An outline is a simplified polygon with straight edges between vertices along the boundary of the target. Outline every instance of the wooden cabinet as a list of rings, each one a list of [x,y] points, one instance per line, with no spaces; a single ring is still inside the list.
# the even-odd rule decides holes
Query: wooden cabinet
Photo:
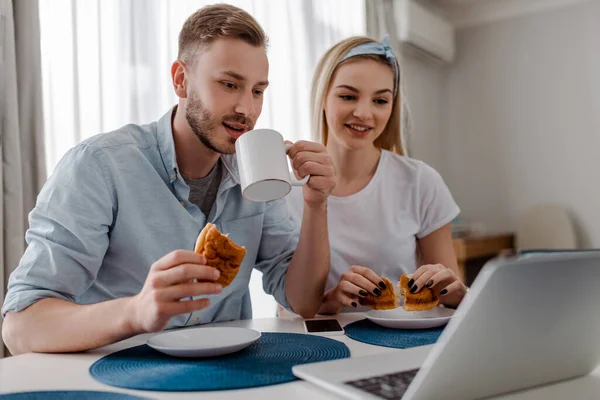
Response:
[[[514,234],[510,233],[502,233],[498,234],[476,235],[452,239],[457,259],[462,281],[470,285],[481,268],[488,260],[496,256],[501,252],[507,250],[514,251]]]

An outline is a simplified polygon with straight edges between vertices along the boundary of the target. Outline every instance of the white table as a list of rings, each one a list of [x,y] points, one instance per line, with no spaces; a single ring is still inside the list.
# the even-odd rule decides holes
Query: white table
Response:
[[[94,390],[122,392],[155,399],[239,399],[258,398],[262,400],[325,399],[339,398],[308,383],[301,381],[259,388],[227,391],[205,392],[157,392],[126,390],[105,385],[94,380],[88,373],[89,367],[98,359],[114,351],[142,344],[153,334],[135,336],[124,341],[89,352],[72,354],[28,354],[7,358],[0,360],[0,393],[41,390]],[[499,399],[522,400],[569,400],[600,399],[600,367],[589,376],[518,393],[509,396],[499,397]],[[265,332],[281,332],[304,333],[302,319],[295,317],[260,319],[213,324],[215,326],[236,326],[250,328]],[[393,351],[398,352],[399,356],[414,357],[424,360],[432,346],[426,346],[405,350],[399,350],[369,345],[354,341],[344,336],[333,336],[349,347],[352,357],[356,357]],[[361,313],[338,315],[338,319],[342,325],[364,318]]]

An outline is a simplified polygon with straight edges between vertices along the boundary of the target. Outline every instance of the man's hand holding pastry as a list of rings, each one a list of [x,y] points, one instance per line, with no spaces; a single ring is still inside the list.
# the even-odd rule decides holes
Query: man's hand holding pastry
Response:
[[[179,301],[184,298],[203,295],[219,294],[223,286],[215,283],[221,274],[217,269],[206,265],[205,257],[192,251],[176,250],[157,260],[151,267],[142,290],[132,298],[129,321],[130,327],[134,334],[159,331],[165,328],[171,318],[177,315],[189,313],[209,307],[210,300],[206,298],[186,301]]]
[[[246,252],[245,248],[234,243],[228,236],[221,233],[214,224],[208,222],[197,238],[194,251],[177,250],[170,253],[155,262],[152,266],[142,289],[140,293],[132,298],[132,306],[130,312],[132,317],[128,319],[133,334],[158,331],[165,328],[171,318],[177,315],[189,313],[206,308],[210,305],[210,300],[206,298],[181,301],[181,299],[198,296],[218,294],[234,280],[240,268]]]

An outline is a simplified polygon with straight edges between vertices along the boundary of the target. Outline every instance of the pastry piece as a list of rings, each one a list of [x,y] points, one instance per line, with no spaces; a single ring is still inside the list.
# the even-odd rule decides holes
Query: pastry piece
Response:
[[[399,303],[398,299],[395,293],[394,286],[389,279],[383,277],[382,279],[386,286],[386,289],[380,289],[382,293],[381,296],[376,296],[370,293],[365,297],[360,297],[359,302],[361,305],[370,307],[376,310],[380,310],[393,309],[398,307]]]
[[[408,284],[410,277],[403,274],[401,277],[398,285],[400,290],[400,294],[404,297],[404,302],[402,308],[407,311],[424,311],[432,309],[439,304],[439,298],[433,290],[427,287],[423,287],[418,293],[411,293]]]
[[[195,252],[204,256],[207,261],[207,265],[220,270],[220,275],[216,282],[224,287],[228,286],[232,282],[239,270],[246,252],[245,247],[236,245],[228,236],[223,234],[211,223],[207,223],[199,235],[196,242],[194,250]]]

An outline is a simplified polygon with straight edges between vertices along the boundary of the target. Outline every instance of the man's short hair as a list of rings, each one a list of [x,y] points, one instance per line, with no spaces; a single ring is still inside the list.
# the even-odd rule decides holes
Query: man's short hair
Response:
[[[188,63],[192,63],[198,51],[206,49],[216,40],[222,38],[233,38],[240,39],[251,45],[266,47],[268,40],[263,30],[256,20],[247,12],[237,7],[226,4],[216,4],[201,8],[189,17],[185,22],[179,34],[178,49],[178,59]]]

